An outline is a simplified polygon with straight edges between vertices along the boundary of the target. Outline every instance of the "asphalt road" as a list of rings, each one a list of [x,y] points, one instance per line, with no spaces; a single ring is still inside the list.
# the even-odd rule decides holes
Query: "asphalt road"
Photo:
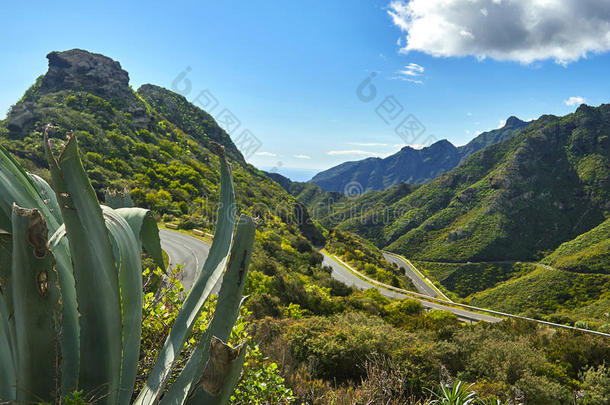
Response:
[[[438,294],[435,290],[420,277],[410,264],[398,257],[384,252],[383,255],[387,261],[391,263],[395,263],[400,268],[404,268],[406,276],[410,278],[419,293],[422,294],[437,298],[445,298]]]
[[[425,308],[443,310],[451,312],[458,316],[459,320],[470,321],[500,322],[501,318],[494,317],[489,315],[481,314],[432,302],[425,301],[412,296],[405,295],[395,291],[389,290],[368,282],[358,277],[328,255],[323,254],[324,257],[323,264],[330,266],[332,269],[331,276],[336,279],[343,282],[349,286],[353,286],[359,289],[364,290],[370,288],[376,288],[383,295],[387,297],[399,299],[412,299],[420,302]]]
[[[168,268],[175,269],[178,264],[183,266],[182,270],[178,277],[185,289],[190,290],[204,263],[209,253],[210,245],[201,240],[182,233],[164,229],[159,229],[162,249],[169,255],[169,263]],[[219,283],[212,292],[217,293]]]
[[[182,233],[164,229],[160,229],[160,235],[162,248],[169,255],[169,267],[174,268],[179,264],[184,265],[179,278],[186,290],[190,289],[200,270],[209,252],[210,246],[201,240]],[[362,290],[375,287],[383,295],[391,298],[402,299],[408,298],[420,301],[425,308],[445,310],[456,314],[461,320],[474,321],[499,322],[500,318],[468,311],[422,300],[380,287],[359,278],[329,256],[324,255],[323,263],[332,268],[331,277]],[[212,291],[217,294],[222,278]]]
[[[470,311],[469,308],[458,308],[445,305],[441,302],[432,302],[410,295],[403,294],[366,281],[359,278],[329,256],[324,255],[324,263],[332,268],[331,276],[348,285],[361,289],[376,288],[382,295],[393,298],[402,299],[408,298],[419,301],[424,307],[448,311],[457,315],[460,320],[469,321],[499,322],[504,317],[517,318],[556,328],[576,330],[580,332],[610,338],[610,334],[528,318],[500,312],[471,307],[472,309],[490,313],[497,316],[488,315]],[[196,238],[177,232],[160,229],[161,244],[163,249],[167,252],[170,260],[169,266],[174,269],[177,264],[183,264],[183,271],[180,277],[186,289],[190,289],[204,262],[209,252],[210,246],[206,243]],[[212,292],[218,293],[222,280],[221,278]],[[462,307],[469,307],[463,304]],[[439,300],[431,297],[430,299]]]

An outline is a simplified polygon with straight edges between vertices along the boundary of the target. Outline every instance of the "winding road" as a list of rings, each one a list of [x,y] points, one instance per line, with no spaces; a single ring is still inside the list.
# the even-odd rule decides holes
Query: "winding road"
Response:
[[[395,255],[385,252],[383,252],[383,256],[388,262],[396,264],[399,268],[403,268],[407,277],[409,277],[418,291],[419,293],[433,297],[440,298],[442,299],[447,297],[442,296],[424,280],[413,266],[409,263],[403,260],[399,257]]]
[[[168,268],[173,270],[179,265],[183,265],[182,270],[178,277],[186,291],[190,290],[204,263],[209,253],[210,245],[201,240],[182,233],[160,228],[159,233],[162,248],[167,254],[169,259]],[[222,278],[214,288],[213,292],[218,293]]]
[[[169,257],[169,268],[174,268],[178,265],[182,265],[183,269],[179,278],[186,290],[191,288],[209,252],[210,245],[201,240],[182,233],[160,228],[161,245]],[[375,287],[384,296],[397,299],[413,299],[421,302],[424,307],[449,311],[457,315],[459,319],[467,321],[475,321],[498,322],[501,318],[486,315],[427,301],[393,291],[368,282],[358,277],[328,255],[324,254],[323,264],[327,265],[332,268],[331,276],[347,285],[363,290]],[[213,292],[217,292],[222,280],[220,280]],[[415,271],[413,277],[417,277]],[[404,268],[406,264],[401,264]]]
[[[383,295],[390,298],[401,299],[410,299],[418,301],[426,308],[431,309],[436,309],[448,311],[454,313],[460,320],[473,322],[483,321],[492,323],[501,321],[503,319],[485,314],[477,313],[462,309],[443,305],[438,303],[432,302],[385,288],[362,279],[357,276],[330,256],[324,254],[323,264],[332,267],[331,276],[349,286],[353,286],[359,289],[363,290],[371,288],[375,288]]]
[[[476,322],[481,321],[494,323],[499,322],[504,318],[520,319],[555,328],[566,329],[599,336],[610,338],[610,334],[567,325],[559,324],[472,306],[447,301],[446,297],[439,298],[439,292],[429,290],[433,288],[423,280],[415,281],[417,278],[424,277],[405,260],[396,255],[389,258],[399,260],[397,264],[405,269],[406,273],[415,283],[419,293],[402,290],[389,286],[385,289],[383,284],[371,279],[367,282],[365,274],[358,276],[347,268],[347,264],[343,264],[322,252],[324,257],[323,263],[331,267],[331,273],[332,277],[346,284],[363,290],[375,287],[383,295],[391,298],[402,299],[407,298],[418,301],[426,308],[444,310],[455,314],[462,321]],[[184,267],[180,278],[186,290],[191,288],[209,252],[210,245],[201,240],[182,233],[160,228],[161,245],[169,257],[169,268],[174,268],[179,264]],[[222,280],[221,278],[212,292],[218,293]]]

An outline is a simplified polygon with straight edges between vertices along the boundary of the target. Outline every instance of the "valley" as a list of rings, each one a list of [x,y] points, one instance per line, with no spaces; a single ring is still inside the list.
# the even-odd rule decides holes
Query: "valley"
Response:
[[[248,215],[256,225],[248,275],[243,284],[246,299],[234,333],[248,336],[251,355],[238,386],[243,404],[249,396],[274,403],[330,403],[339,397],[355,403],[376,403],[388,382],[403,384],[384,399],[425,404],[443,372],[470,383],[486,398],[507,401],[517,387],[528,394],[532,404],[565,403],[576,389],[599,390],[595,377],[605,373],[610,356],[610,226],[610,105],[582,106],[567,116],[546,115],[528,122],[512,117],[499,129],[482,133],[460,148],[444,140],[419,150],[407,147],[389,158],[349,162],[313,177],[312,182],[294,182],[276,173],[265,173],[251,164],[212,115],[175,92],[150,83],[132,90],[128,73],[113,59],[81,49],[49,53],[47,72],[38,78],[0,123],[0,147],[27,171],[50,181],[51,175],[43,141],[48,122],[51,146],[62,149],[65,134],[72,132],[96,198],[111,206],[109,190],[123,190],[137,207],[148,209],[158,223],[170,224],[181,232],[160,229],[161,243],[170,262],[169,272],[159,268],[144,254],[144,273],[150,288],[158,283],[163,299],[154,291],[144,290],[144,304],[154,312],[143,325],[147,357],[140,360],[140,375],[151,367],[148,358],[160,351],[160,342],[211,251],[208,243],[188,235],[192,230],[216,236],[220,212]],[[227,208],[218,203],[224,156],[232,174],[235,204]],[[190,355],[206,329],[202,325],[185,344],[183,355]],[[351,182],[359,182],[363,194],[344,195],[344,187]],[[202,312],[200,324],[205,326],[215,300]],[[182,358],[177,369],[186,367]]]

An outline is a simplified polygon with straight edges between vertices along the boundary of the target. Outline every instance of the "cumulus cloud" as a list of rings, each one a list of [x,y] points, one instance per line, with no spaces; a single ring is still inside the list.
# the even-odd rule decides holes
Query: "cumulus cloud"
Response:
[[[296,154],[298,155],[294,155],[293,157],[299,159],[311,159],[311,157],[307,155],[301,154]]]
[[[491,58],[502,61],[507,60],[528,64],[540,60],[552,59],[564,65],[584,57],[589,53],[600,53],[610,50],[610,2],[595,0],[393,0],[387,11],[394,24],[407,34],[400,52],[418,51],[438,57],[474,56],[480,59]]]
[[[263,151],[258,151],[260,152],[255,152],[255,155],[262,156],[272,157],[276,157],[277,155],[277,154],[269,152]]]
[[[577,96],[573,96],[563,101],[566,106],[579,106],[582,104],[586,103],[586,99],[583,97]]]

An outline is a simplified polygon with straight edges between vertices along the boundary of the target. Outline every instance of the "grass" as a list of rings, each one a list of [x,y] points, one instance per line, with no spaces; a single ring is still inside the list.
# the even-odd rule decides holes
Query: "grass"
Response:
[[[464,298],[470,295],[493,287],[500,283],[520,274],[525,274],[534,269],[520,262],[494,262],[472,263],[451,263],[419,261],[414,261],[415,265],[425,273],[433,280],[438,282],[448,290],[460,298]]]
[[[181,233],[192,237],[201,240],[207,244],[211,244],[213,239],[207,236],[201,236],[194,234],[191,230],[177,229],[171,229],[167,227],[164,223],[161,222],[157,224],[159,228],[167,230]]]
[[[547,264],[560,269],[581,273],[591,273],[610,274],[610,218],[603,222],[603,223],[589,231],[561,245],[553,252],[542,260],[542,263]]]
[[[610,295],[610,275],[581,274],[540,266],[523,276],[514,278],[501,283],[493,288],[475,294],[466,299],[469,304],[526,316],[543,318],[556,321],[563,317],[567,320],[590,320],[605,323],[609,322],[607,310],[603,312],[601,302],[607,302]]]

